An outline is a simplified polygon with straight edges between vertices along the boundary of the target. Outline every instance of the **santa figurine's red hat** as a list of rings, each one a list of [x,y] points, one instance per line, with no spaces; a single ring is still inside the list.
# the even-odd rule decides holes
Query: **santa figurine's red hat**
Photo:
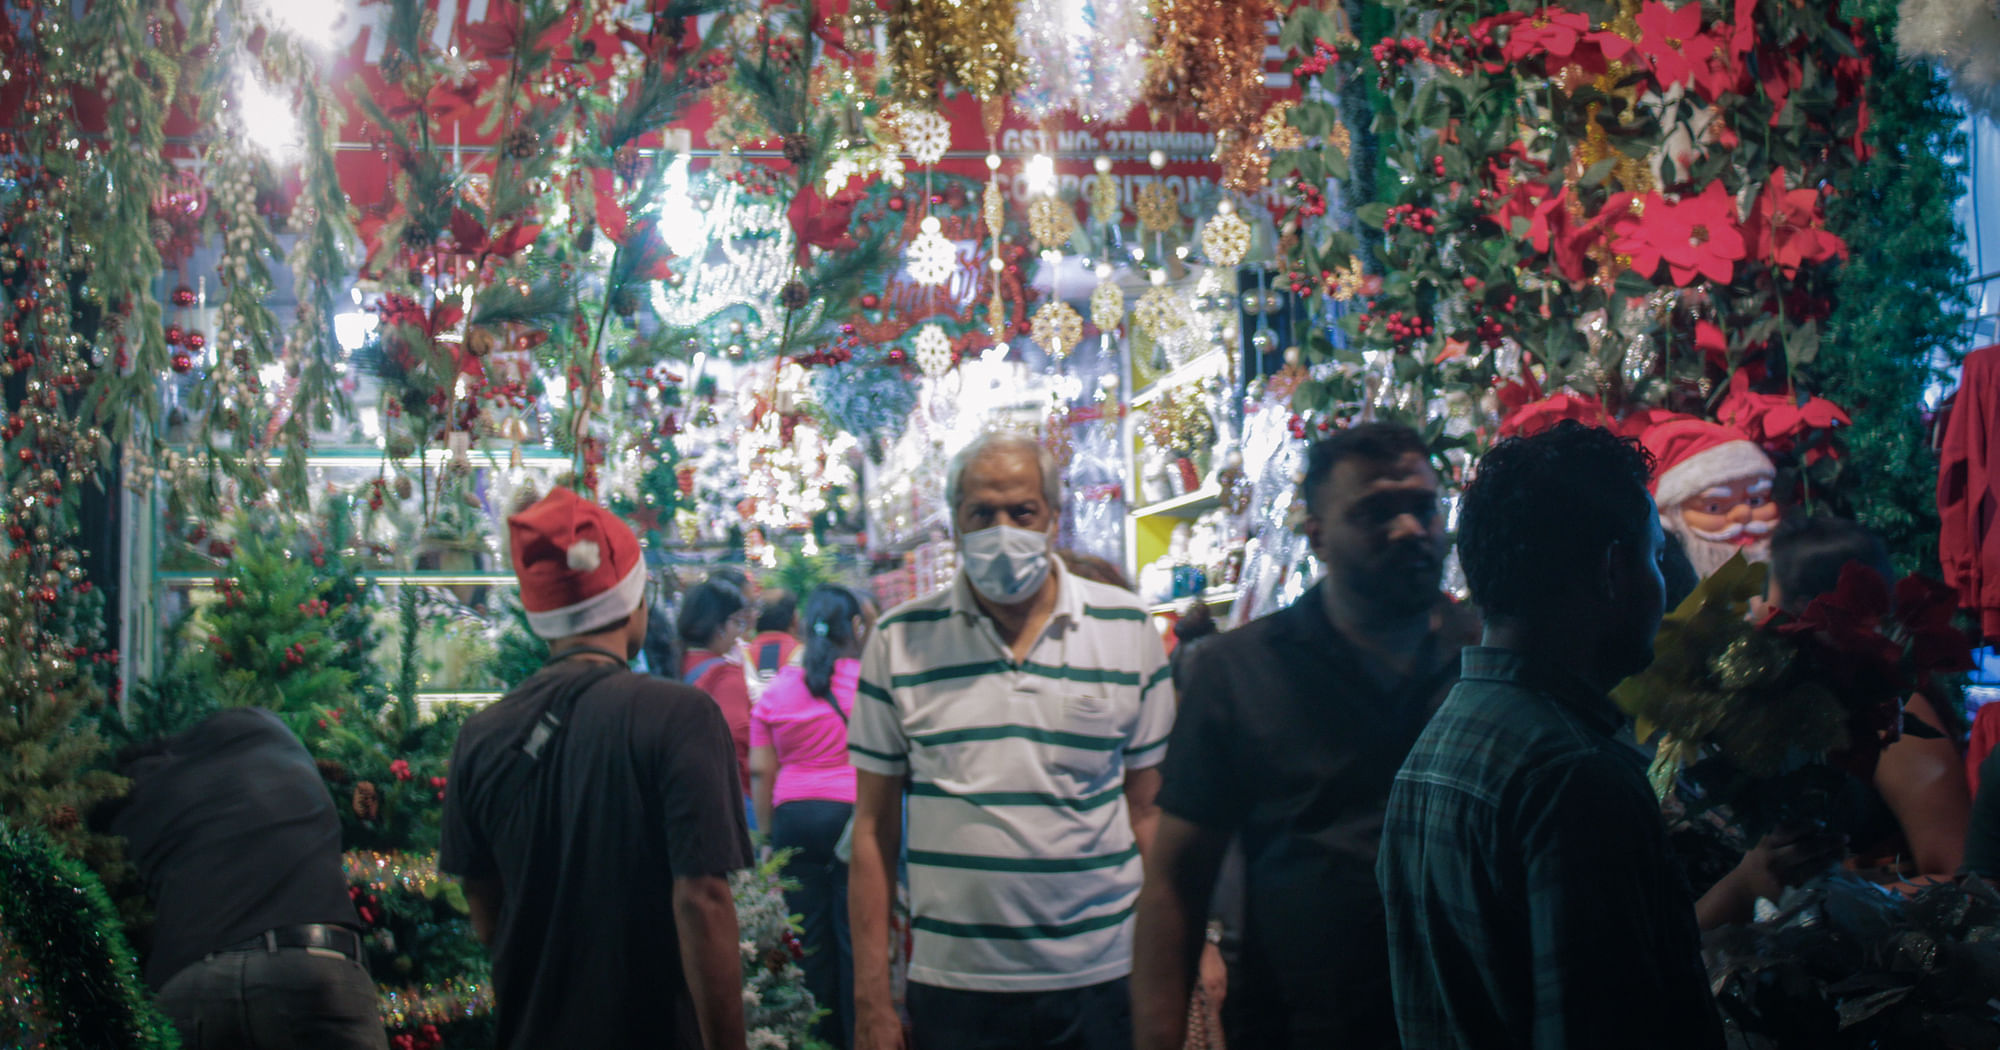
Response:
[[[560,486],[508,519],[512,559],[528,624],[537,635],[548,640],[600,631],[633,613],[644,598],[646,577],[640,545],[632,529],[609,511]]]
[[[1711,488],[1748,478],[1773,478],[1776,470],[1767,454],[1737,428],[1685,416],[1658,423],[1645,431],[1640,440],[1656,460],[1652,489],[1656,504],[1662,508],[1674,507]]]

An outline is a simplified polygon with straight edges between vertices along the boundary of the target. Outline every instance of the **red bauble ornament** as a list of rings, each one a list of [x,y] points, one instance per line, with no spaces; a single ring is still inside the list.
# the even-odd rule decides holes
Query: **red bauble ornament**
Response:
[[[892,347],[887,352],[885,356],[889,363],[899,365],[903,364],[907,359],[907,354],[905,350],[900,347]]]
[[[198,331],[187,332],[184,338],[185,344],[190,351],[199,352],[205,347],[206,343],[205,335]]]
[[[174,306],[185,308],[194,306],[196,302],[196,297],[193,289],[184,284],[175,288],[171,294],[171,300]]]
[[[860,299],[860,304],[863,308],[872,310],[877,308],[880,302],[879,297],[873,294],[865,294]]]
[[[184,351],[173,353],[171,360],[171,366],[174,372],[181,374],[185,374],[192,370],[193,364],[191,356]]]
[[[894,197],[889,200],[888,205],[891,211],[900,213],[904,211],[906,207],[906,201],[901,197]]]
[[[181,326],[177,324],[169,324],[165,329],[164,335],[165,341],[169,346],[180,346],[184,338],[184,332]]]

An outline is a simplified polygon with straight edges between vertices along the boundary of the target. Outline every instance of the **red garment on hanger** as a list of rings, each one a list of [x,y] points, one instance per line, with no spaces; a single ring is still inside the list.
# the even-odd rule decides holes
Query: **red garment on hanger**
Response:
[[[1995,533],[1996,519],[2000,519],[2000,344],[1976,350],[1965,358],[1955,404],[1947,422],[1940,454],[1937,500],[1940,519],[1940,558],[1944,581],[1958,590],[1960,606],[1979,614],[1982,639],[2000,638],[2000,536]]]

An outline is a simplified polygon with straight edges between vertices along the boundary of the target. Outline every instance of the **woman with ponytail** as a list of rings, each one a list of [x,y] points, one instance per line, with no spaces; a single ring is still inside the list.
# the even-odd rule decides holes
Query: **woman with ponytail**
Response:
[[[861,646],[874,617],[861,598],[846,588],[828,585],[812,591],[802,610],[803,660],[778,672],[752,712],[750,762],[758,827],[768,828],[772,848],[793,851],[783,871],[798,887],[786,893],[788,909],[802,917],[806,984],[826,1014],[818,1024],[818,1038],[842,1050],[852,1042],[852,961],[847,918],[847,864],[836,856],[836,847],[852,815],[856,781],[847,754],[847,723],[859,678]]]

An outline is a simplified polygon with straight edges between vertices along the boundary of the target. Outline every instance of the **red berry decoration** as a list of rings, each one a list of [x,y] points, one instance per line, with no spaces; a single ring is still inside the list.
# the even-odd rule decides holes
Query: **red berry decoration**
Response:
[[[899,213],[904,211],[906,207],[906,201],[901,197],[894,197],[889,200],[888,206],[891,211]]]
[[[169,324],[165,329],[164,336],[165,342],[170,346],[182,346],[185,332],[179,324]]]
[[[191,352],[200,352],[206,345],[205,335],[197,330],[186,334],[184,343]]]
[[[872,293],[863,295],[860,299],[860,304],[863,308],[872,310],[878,308],[880,300],[878,296]]]
[[[170,364],[174,372],[181,374],[185,374],[192,370],[193,364],[192,358],[186,351],[178,351],[172,355]]]
[[[171,300],[174,306],[185,308],[194,306],[196,302],[196,296],[194,290],[185,285],[179,285],[171,294]]]

